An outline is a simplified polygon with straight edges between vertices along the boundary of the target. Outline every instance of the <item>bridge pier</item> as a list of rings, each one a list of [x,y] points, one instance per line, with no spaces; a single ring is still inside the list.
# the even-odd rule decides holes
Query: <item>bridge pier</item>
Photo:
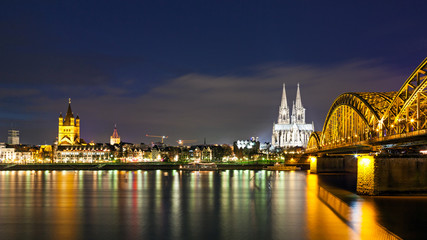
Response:
[[[361,195],[385,195],[408,194],[427,193],[427,158],[415,157],[390,157],[363,155],[354,156],[350,155],[345,156],[323,157],[310,157],[310,173],[327,173],[338,172],[357,173],[357,193]]]
[[[350,155],[344,156],[334,156],[332,157],[328,156],[324,157],[320,157],[310,156],[310,173],[337,173],[342,172],[357,173],[357,160],[354,156]]]
[[[413,157],[415,158],[391,157],[383,157],[363,156],[364,155],[358,157],[357,188],[357,193],[363,195],[383,195],[406,194],[427,193],[427,158]]]

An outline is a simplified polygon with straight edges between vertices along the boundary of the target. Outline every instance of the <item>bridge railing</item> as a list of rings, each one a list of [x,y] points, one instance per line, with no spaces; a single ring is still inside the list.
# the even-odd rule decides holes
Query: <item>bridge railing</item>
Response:
[[[413,131],[413,132],[397,134],[383,137],[373,137],[368,140],[355,142],[345,143],[336,143],[334,144],[321,146],[320,149],[316,148],[310,148],[306,149],[306,153],[311,153],[321,151],[327,151],[329,150],[342,148],[356,146],[368,146],[375,145],[375,143],[380,142],[399,139],[402,139],[410,137],[418,136],[427,135],[427,129],[423,129],[421,130]]]
[[[384,141],[397,139],[411,137],[421,135],[425,135],[427,134],[427,130],[425,129],[421,129],[423,130],[419,130],[411,132],[406,133],[396,134],[388,136],[382,137],[376,137],[374,140],[374,141],[379,142]]]

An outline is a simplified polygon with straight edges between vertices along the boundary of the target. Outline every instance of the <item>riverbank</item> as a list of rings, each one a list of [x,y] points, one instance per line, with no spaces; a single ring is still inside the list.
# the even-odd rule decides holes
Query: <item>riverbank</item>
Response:
[[[180,170],[180,163],[128,163],[124,164],[102,163],[97,164],[0,164],[0,171],[32,170],[98,170],[122,170],[126,171],[145,170]],[[240,164],[218,163],[217,166],[218,170],[262,170],[267,166],[271,166],[274,164]],[[310,167],[302,164],[301,169],[306,170]]]

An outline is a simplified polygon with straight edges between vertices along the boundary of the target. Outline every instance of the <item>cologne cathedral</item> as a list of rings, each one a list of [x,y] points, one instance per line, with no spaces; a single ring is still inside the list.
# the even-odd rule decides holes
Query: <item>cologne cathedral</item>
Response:
[[[278,123],[273,123],[272,145],[275,147],[282,147],[286,148],[299,147],[306,147],[311,133],[314,131],[314,123],[306,124],[305,119],[305,109],[302,104],[299,85],[298,83],[297,90],[296,101],[293,102],[292,109],[292,115],[290,115],[290,110],[288,107],[285,86],[283,83],[283,90],[281,104],[279,111]]]

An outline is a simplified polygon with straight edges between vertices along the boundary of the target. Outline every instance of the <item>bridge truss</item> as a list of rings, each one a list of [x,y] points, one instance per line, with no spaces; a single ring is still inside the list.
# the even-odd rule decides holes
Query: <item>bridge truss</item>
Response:
[[[411,136],[426,135],[427,129],[427,57],[415,70],[405,82],[398,92],[378,92],[344,93],[337,97],[331,107],[327,115],[323,128],[321,132],[313,132],[310,137],[307,148],[307,152],[314,152],[351,146],[364,146],[373,145],[390,140],[395,140]]]

